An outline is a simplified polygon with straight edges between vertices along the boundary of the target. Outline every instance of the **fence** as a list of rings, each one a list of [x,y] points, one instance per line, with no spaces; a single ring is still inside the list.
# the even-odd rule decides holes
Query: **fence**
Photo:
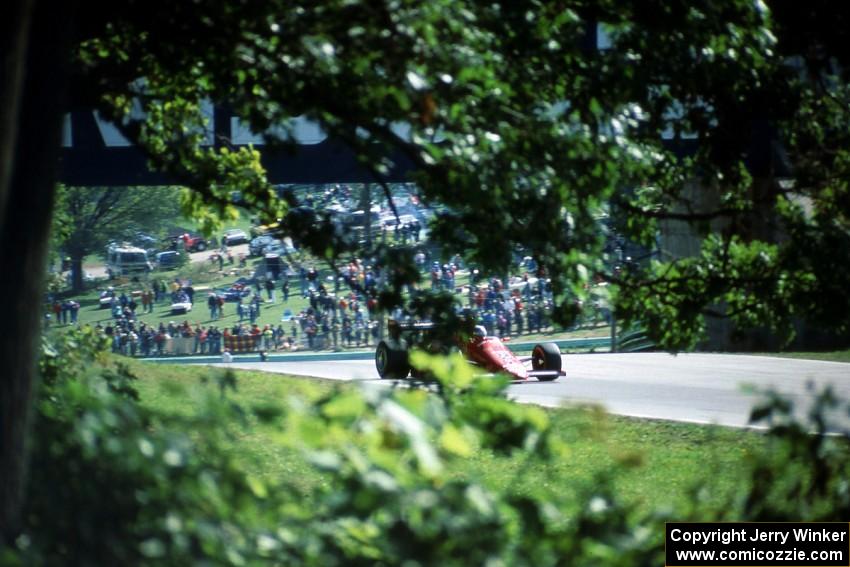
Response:
[[[229,336],[223,337],[223,341],[224,349],[231,353],[237,353],[252,352],[259,349],[262,337],[261,335],[241,335],[239,336]]]

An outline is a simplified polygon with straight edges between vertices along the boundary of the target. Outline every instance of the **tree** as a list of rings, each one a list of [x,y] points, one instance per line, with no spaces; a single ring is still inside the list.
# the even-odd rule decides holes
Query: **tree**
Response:
[[[81,19],[74,4],[17,0],[4,33],[3,145],[0,173],[0,262],[21,279],[0,284],[0,317],[9,323],[0,351],[10,370],[2,385],[3,443],[1,449],[3,534],[12,536],[24,475],[24,446],[38,324],[37,311],[17,312],[20,305],[37,305],[42,276],[36,274],[45,256],[62,110],[72,106],[91,107],[112,118],[129,138],[147,152],[153,164],[193,190],[183,203],[207,228],[235,212],[227,195],[235,189],[268,219],[281,217],[310,248],[333,261],[341,251],[329,229],[312,226],[295,202],[280,203],[266,182],[256,154],[248,148],[202,148],[202,100],[225,102],[258,132],[300,115],[319,121],[329,134],[349,145],[380,182],[392,149],[416,164],[423,199],[448,206],[432,232],[451,251],[458,250],[486,269],[503,274],[515,242],[527,247],[552,279],[562,323],[574,316],[574,300],[594,277],[610,281],[618,317],[641,322],[668,349],[689,348],[699,340],[706,316],[728,319],[741,328],[766,324],[789,333],[800,317],[846,334],[850,311],[848,276],[847,105],[846,7],[823,3],[776,3],[773,13],[761,1],[677,2],[646,0],[546,3],[533,0],[487,3],[457,1],[370,3],[336,1],[239,3],[224,0],[194,4],[155,1],[98,5],[98,11]],[[614,226],[635,241],[649,244],[663,228],[686,222],[699,253],[621,269],[605,259],[598,216],[610,204]],[[597,23],[606,29],[612,48],[597,50],[594,40]],[[389,127],[396,121],[411,125],[411,138],[402,138]],[[409,255],[395,251],[389,260],[410,264]]]
[[[57,209],[53,217],[59,221],[52,231],[58,238],[57,244],[71,260],[72,287],[75,292],[83,289],[82,263],[85,256],[94,252],[101,252],[110,241],[129,240],[138,232],[156,233],[176,219],[179,214],[177,206],[179,189],[170,187],[130,188],[116,187],[94,188],[60,187],[57,197]]]

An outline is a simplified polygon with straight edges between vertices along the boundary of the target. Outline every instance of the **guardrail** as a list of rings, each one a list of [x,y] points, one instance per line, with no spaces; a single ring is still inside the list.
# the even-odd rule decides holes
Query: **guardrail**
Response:
[[[337,352],[306,352],[284,353],[269,353],[265,355],[265,362],[294,362],[332,360],[365,360],[374,358],[374,350],[367,351]],[[595,348],[610,348],[610,337],[590,337],[589,338],[567,339],[540,342],[552,342],[562,349]],[[140,359],[148,362],[185,364],[186,363],[202,364],[221,363],[221,356],[194,355],[187,356],[151,357]],[[538,342],[506,342],[505,344],[513,351],[531,351]],[[259,362],[263,361],[259,353],[233,355],[232,362]]]

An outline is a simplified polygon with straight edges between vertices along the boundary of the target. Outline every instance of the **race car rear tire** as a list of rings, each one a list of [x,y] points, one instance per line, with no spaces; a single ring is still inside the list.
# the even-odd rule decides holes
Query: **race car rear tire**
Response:
[[[397,341],[393,340],[385,341],[381,340],[376,349],[375,358],[376,368],[381,378],[396,379],[402,379],[407,377],[411,370],[408,358],[408,350],[406,342],[402,340]]]
[[[560,372],[562,368],[562,361],[560,349],[555,343],[541,343],[536,345],[532,351],[532,356],[531,361],[533,370],[543,370],[556,371]],[[556,379],[557,376],[541,377],[540,381],[550,381]]]

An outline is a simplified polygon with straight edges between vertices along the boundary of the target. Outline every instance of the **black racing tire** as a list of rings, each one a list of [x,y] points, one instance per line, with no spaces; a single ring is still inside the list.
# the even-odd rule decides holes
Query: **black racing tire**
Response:
[[[381,340],[376,349],[375,358],[376,368],[381,378],[396,379],[402,379],[407,377],[410,373],[411,369],[408,357],[408,350],[406,342],[402,340],[397,341],[391,340],[387,341]]]
[[[205,249],[206,251],[206,243],[204,242],[198,242],[195,248],[197,252],[203,252]]]
[[[560,349],[555,343],[541,343],[536,345],[532,351],[532,356],[531,361],[533,370],[552,370],[560,372],[562,368],[562,361]],[[538,378],[542,381],[550,381],[556,379],[557,376]]]

